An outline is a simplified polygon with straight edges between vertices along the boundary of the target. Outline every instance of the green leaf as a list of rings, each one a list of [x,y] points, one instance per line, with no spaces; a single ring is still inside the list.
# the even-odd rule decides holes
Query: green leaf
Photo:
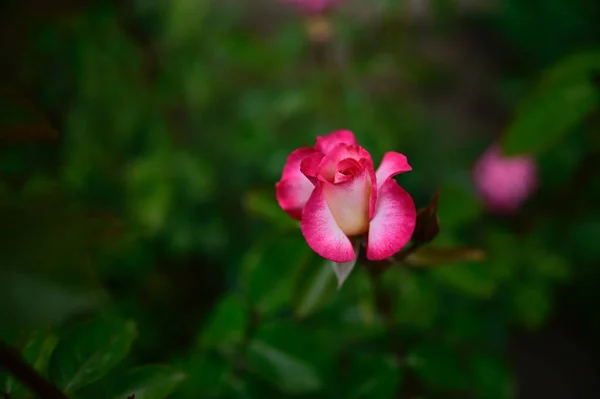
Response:
[[[36,330],[30,334],[21,350],[21,355],[26,362],[42,375],[46,375],[47,366],[49,358],[57,343],[58,339],[55,335],[45,330]],[[8,394],[12,397],[21,397],[28,396],[28,391],[11,375],[7,373],[5,377],[0,379],[2,392]]]
[[[480,393],[480,397],[484,397],[492,399],[510,399],[515,397],[515,387],[513,377],[509,367],[500,357],[496,357],[484,354],[476,354],[470,360],[472,371],[474,376],[473,383],[476,390]]]
[[[411,349],[407,357],[407,363],[415,372],[420,379],[429,387],[438,390],[456,390],[465,388],[470,386],[471,382],[468,377],[467,370],[463,367],[458,354],[452,351],[449,347],[432,342],[423,342]]]
[[[311,263],[307,264],[300,272],[296,279],[296,284],[294,288],[292,300],[295,316],[302,318],[307,316],[315,312],[330,301],[335,295],[337,291],[337,282],[335,274],[331,266],[330,261],[322,261],[317,265]]]
[[[177,390],[172,398],[214,397],[221,394],[227,388],[228,379],[232,374],[233,365],[227,363],[223,360],[216,356],[211,356],[211,354],[204,353],[201,355],[193,355],[190,358],[176,364],[188,377]]]
[[[241,300],[234,295],[229,295],[221,300],[216,306],[201,334],[198,345],[204,349],[212,348],[231,349],[231,347],[240,343],[244,336],[249,319],[248,311]]]
[[[61,336],[58,344],[50,359],[49,372],[50,379],[62,390],[67,394],[71,393],[101,378],[124,358],[128,353],[133,342],[137,335],[137,328],[133,322],[114,318],[97,318],[77,325]]]
[[[558,82],[577,79],[583,79],[590,78],[592,74],[600,72],[600,51],[596,50],[576,53],[568,56],[548,70],[544,75],[541,86],[554,84]]]
[[[401,381],[401,371],[397,361],[392,355],[364,355],[355,357],[351,362],[350,369],[345,380],[349,382],[346,388],[344,397],[352,399],[373,398],[383,399],[390,398],[394,398],[397,388]]]
[[[440,196],[437,207],[438,216],[442,230],[452,227],[459,226],[469,222],[477,218],[483,211],[482,205],[477,199],[475,193],[470,191],[466,185],[458,184],[447,184],[440,189]]]
[[[312,252],[301,234],[295,234],[273,237],[269,237],[265,240],[257,242],[255,246],[246,254],[242,261],[242,277],[245,290],[248,298],[256,310],[263,314],[271,314],[291,305],[293,285],[301,267],[312,258]]]
[[[494,292],[496,288],[496,281],[492,273],[485,264],[457,264],[450,267],[439,268],[431,270],[433,277],[444,284],[466,295],[478,298],[489,298]]]
[[[551,311],[551,293],[549,289],[543,285],[530,283],[525,285],[524,283],[515,287],[511,297],[513,302],[513,311],[517,320],[529,329],[534,329],[539,327],[545,322]]]
[[[507,128],[502,139],[503,150],[508,155],[514,155],[523,153],[534,154],[540,154],[559,142],[563,135],[571,131],[581,123],[600,103],[600,97],[597,89],[591,80],[591,76],[580,76],[576,73],[574,78],[562,79],[557,78],[547,79],[550,83],[545,85],[520,104],[513,120]],[[563,72],[556,75],[570,76]]]
[[[408,269],[404,268],[394,268],[385,272],[386,287],[388,292],[392,293],[395,300],[394,313],[395,317],[401,324],[424,330],[431,327],[439,314],[442,306],[438,291],[433,283],[431,278],[420,273],[415,273]]]
[[[283,392],[289,394],[302,394],[317,391],[322,387],[322,374],[329,370],[332,365],[326,350],[320,346],[316,339],[296,325],[274,324],[261,327],[249,347],[247,356],[248,368],[263,379],[278,387]]]
[[[246,211],[248,213],[252,216],[262,219],[268,222],[274,227],[280,230],[287,231],[299,230],[299,222],[290,217],[281,209],[276,200],[275,193],[270,191],[262,191],[254,190],[245,194],[243,198],[243,204]]]
[[[136,399],[164,399],[170,396],[186,378],[186,374],[170,366],[164,365],[147,365],[132,369],[120,377],[116,385],[109,396],[110,399],[125,399],[134,394]]]

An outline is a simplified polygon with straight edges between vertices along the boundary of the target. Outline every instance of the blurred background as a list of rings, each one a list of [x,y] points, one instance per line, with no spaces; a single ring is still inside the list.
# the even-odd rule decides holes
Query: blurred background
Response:
[[[138,335],[124,364],[167,363],[188,375],[171,397],[176,399],[217,398],[599,398],[600,278],[600,3],[596,0],[341,0],[324,10],[281,0],[70,1],[15,0],[3,2],[0,26],[0,334],[8,343],[39,327],[57,331],[85,315],[110,314],[136,322]],[[422,209],[439,189],[439,234],[415,265],[395,265],[374,282],[362,267],[357,267],[339,292],[331,268],[308,248],[296,224],[279,208],[273,192],[288,154],[298,147],[313,145],[315,137],[340,129],[350,129],[378,163],[386,151],[404,152],[414,170],[396,178]],[[485,251],[485,260],[446,250],[457,246]],[[483,156],[498,147],[496,158]]]

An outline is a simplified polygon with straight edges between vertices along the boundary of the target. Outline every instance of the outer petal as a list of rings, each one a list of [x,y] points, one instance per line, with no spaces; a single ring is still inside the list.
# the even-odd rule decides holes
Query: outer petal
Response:
[[[316,141],[315,149],[321,152],[326,155],[335,147],[339,144],[343,143],[350,145],[357,145],[357,142],[352,132],[348,130],[340,130],[331,133],[325,136],[317,136]]]
[[[302,215],[302,210],[314,189],[313,183],[303,175],[302,175],[295,179],[285,179],[277,183],[276,184],[276,197],[279,204],[283,210],[287,212],[289,216],[297,220],[300,220]]]
[[[303,160],[306,157],[317,152],[314,148],[300,148],[293,151],[288,157],[284,166],[281,180],[287,179],[291,178],[302,177],[303,175],[300,168]]]
[[[335,262],[349,262],[356,258],[356,254],[350,240],[339,227],[336,222],[323,195],[321,184],[318,184],[311,195],[305,206],[302,214],[301,229],[304,236],[308,244],[316,253],[325,258]]]
[[[381,260],[390,257],[399,251],[410,239],[414,231],[416,223],[416,207],[411,197],[405,190],[400,187],[394,179],[387,179],[380,188],[377,201],[375,214],[370,224],[367,245],[367,259],[372,260]]]
[[[408,163],[406,156],[402,154],[395,152],[387,152],[384,156],[380,165],[376,172],[376,176],[377,184],[378,189],[384,184],[388,177],[394,176],[400,173],[411,171],[412,169]]]
[[[364,159],[360,161],[361,171],[353,179],[335,184],[328,182],[321,182],[324,197],[339,228],[348,236],[354,236],[362,234],[368,231],[369,227],[369,219],[370,201],[372,190],[372,185],[369,171],[370,167],[367,160]]]
[[[278,202],[282,209],[288,213],[294,219],[300,220],[303,207],[315,187],[308,178],[301,172],[300,167],[302,160],[306,157],[316,152],[311,148],[301,148],[292,152],[288,157],[283,170],[281,181],[276,184],[276,195]]]

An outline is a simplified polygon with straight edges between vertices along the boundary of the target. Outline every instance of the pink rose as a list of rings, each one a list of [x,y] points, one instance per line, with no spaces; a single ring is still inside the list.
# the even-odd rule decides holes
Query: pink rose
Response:
[[[370,260],[382,260],[395,254],[410,240],[416,224],[416,208],[410,195],[398,185],[392,176],[412,170],[405,156],[395,152],[386,153],[379,168],[375,171],[371,156],[366,150],[358,145],[352,132],[341,130],[316,139],[316,145],[312,148],[301,148],[292,152],[288,158],[281,179],[276,185],[276,193],[279,204],[290,216],[301,221],[301,230],[309,246],[321,256],[334,262],[354,262],[358,255],[350,238],[366,235],[366,257]]]
[[[287,2],[293,4],[302,11],[308,14],[321,14],[325,12],[335,4],[339,0],[284,0]]]
[[[537,182],[537,168],[534,160],[527,156],[508,157],[503,155],[498,145],[493,145],[479,158],[474,167],[473,174],[475,185],[486,206],[490,211],[500,213],[514,213],[533,192],[536,188]]]

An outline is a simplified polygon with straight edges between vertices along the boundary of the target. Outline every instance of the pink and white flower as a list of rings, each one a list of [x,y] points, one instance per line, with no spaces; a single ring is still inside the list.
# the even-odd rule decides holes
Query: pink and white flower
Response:
[[[487,209],[495,213],[514,213],[526,201],[535,190],[537,185],[537,167],[533,158],[523,155],[510,157],[503,155],[500,146],[496,144],[490,147],[479,159],[476,163],[473,172],[475,186]]]
[[[368,151],[358,145],[352,131],[341,130],[316,139],[315,147],[297,149],[290,154],[284,167],[281,180],[276,184],[276,193],[279,204],[291,217],[301,221],[301,230],[309,246],[322,257],[333,261],[338,278],[343,281],[353,266],[357,256],[356,238],[366,236],[366,257],[370,260],[382,260],[395,254],[410,240],[416,224],[416,207],[411,197],[392,177],[411,170],[406,157],[398,152],[389,152],[385,154],[379,168],[375,170],[371,156]]]
[[[303,12],[310,15],[322,14],[336,4],[340,0],[283,0],[294,5]]]

